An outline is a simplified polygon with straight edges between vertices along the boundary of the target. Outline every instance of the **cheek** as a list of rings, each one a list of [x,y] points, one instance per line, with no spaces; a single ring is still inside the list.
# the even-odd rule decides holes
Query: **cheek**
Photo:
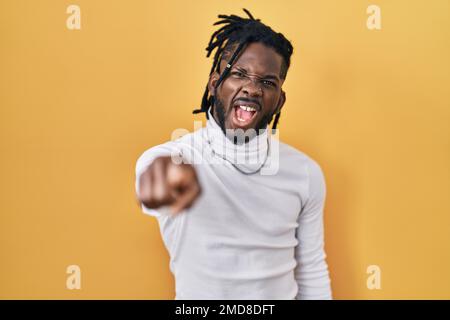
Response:
[[[276,109],[280,96],[280,95],[275,93],[266,96],[265,99],[264,103],[266,112],[272,112]]]
[[[227,109],[229,108],[233,99],[238,91],[238,87],[235,85],[230,81],[224,81],[223,85],[221,86],[221,90],[220,92],[223,103],[224,103],[224,107]]]

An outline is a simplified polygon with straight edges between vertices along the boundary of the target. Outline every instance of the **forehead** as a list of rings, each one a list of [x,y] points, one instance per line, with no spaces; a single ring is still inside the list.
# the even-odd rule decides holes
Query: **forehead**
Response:
[[[245,49],[239,56],[234,65],[246,68],[250,72],[264,75],[271,74],[278,76],[281,70],[282,61],[283,57],[273,49],[261,43],[250,43]]]

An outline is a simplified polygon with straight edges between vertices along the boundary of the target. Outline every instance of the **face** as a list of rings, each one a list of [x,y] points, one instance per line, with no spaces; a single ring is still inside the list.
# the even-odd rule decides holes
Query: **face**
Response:
[[[214,72],[211,76],[208,85],[209,91],[215,98],[215,104],[213,110],[213,116],[221,127],[224,132],[227,129],[255,129],[257,130],[266,128],[275,113],[279,112],[284,104],[285,100],[285,93],[281,88],[284,80],[280,78],[280,74],[283,58],[275,50],[260,43],[251,43],[239,55],[235,61],[228,75],[219,86],[216,92],[214,88],[221,74]],[[221,61],[220,70],[222,73],[226,66],[227,61]]]

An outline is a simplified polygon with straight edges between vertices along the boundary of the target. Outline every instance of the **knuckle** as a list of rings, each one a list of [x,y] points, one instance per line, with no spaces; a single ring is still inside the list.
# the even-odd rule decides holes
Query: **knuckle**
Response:
[[[156,204],[153,198],[153,197],[148,196],[141,199],[141,203],[145,206],[149,208],[155,208],[156,206]]]

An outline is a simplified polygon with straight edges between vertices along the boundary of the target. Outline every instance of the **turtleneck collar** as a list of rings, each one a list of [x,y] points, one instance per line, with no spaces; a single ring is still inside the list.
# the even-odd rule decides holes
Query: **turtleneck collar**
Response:
[[[215,155],[231,163],[240,170],[246,172],[252,172],[258,170],[263,166],[267,159],[269,148],[268,133],[267,129],[252,138],[248,142],[240,144],[233,143],[224,133],[219,125],[215,120],[209,108],[208,112],[209,118],[206,125],[205,138]]]

